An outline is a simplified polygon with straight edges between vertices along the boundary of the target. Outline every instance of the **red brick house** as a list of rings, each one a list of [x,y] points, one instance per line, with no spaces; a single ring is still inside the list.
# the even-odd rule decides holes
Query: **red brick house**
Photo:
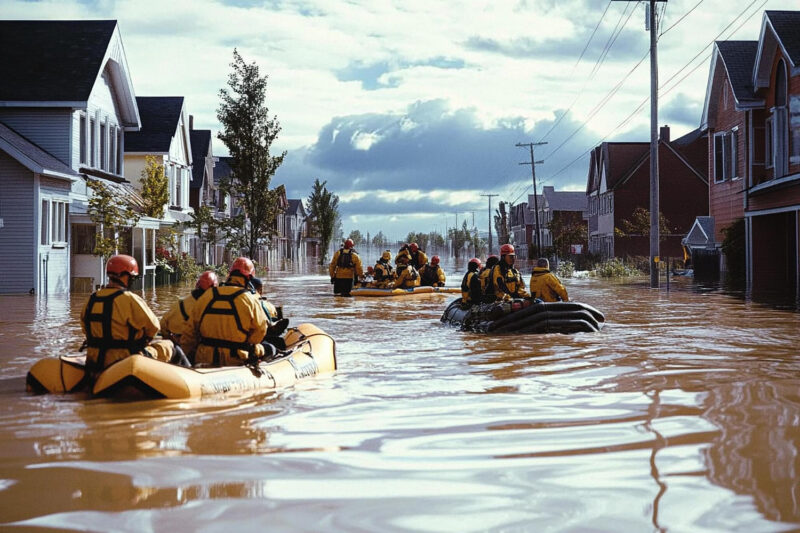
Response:
[[[639,207],[649,210],[649,191],[650,187],[649,164],[650,151],[648,142],[606,142],[592,150],[587,184],[589,252],[600,256],[605,259],[613,257],[649,256],[649,234],[622,237],[615,235],[615,228],[620,228],[624,220],[631,220],[634,210]],[[705,171],[707,156],[706,140],[700,131],[696,130],[671,142],[669,126],[661,127],[659,143],[659,173],[660,211],[670,224],[670,233],[661,237],[660,252],[661,257],[683,258],[681,238],[688,232],[697,216],[706,214],[708,209],[708,181]]]
[[[748,285],[754,289],[777,290],[785,292],[788,287],[794,295],[800,293],[800,267],[798,239],[800,220],[800,11],[765,11],[758,41],[717,41],[712,59],[701,128],[708,133],[709,143],[708,171],[711,176],[709,190],[709,211],[714,220],[714,246],[723,240],[722,230],[740,218],[745,217],[746,273]]]

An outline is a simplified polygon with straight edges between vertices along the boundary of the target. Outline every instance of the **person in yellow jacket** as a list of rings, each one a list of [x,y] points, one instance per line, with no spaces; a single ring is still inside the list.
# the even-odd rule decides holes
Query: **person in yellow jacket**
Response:
[[[567,291],[561,282],[549,269],[549,261],[545,258],[539,258],[533,270],[530,281],[530,290],[532,298],[538,298],[546,302],[565,301],[569,301]]]
[[[420,270],[419,268],[420,280],[420,285],[424,286],[445,287],[446,275],[439,265],[440,259],[438,255],[434,255],[431,259],[430,263],[424,264]]]
[[[354,281],[364,275],[360,258],[353,248],[354,244],[352,240],[348,238],[344,243],[342,248],[335,252],[329,266],[329,270],[331,281],[334,285],[333,290],[335,295],[350,296]]]
[[[181,347],[191,358],[193,353],[196,366],[231,366],[251,364],[264,354],[261,343],[267,332],[267,316],[259,300],[252,292],[250,282],[254,275],[255,269],[253,262],[245,257],[239,257],[232,263],[230,275],[225,283],[218,287],[212,287],[203,293],[194,305],[188,322],[181,339]]]
[[[530,296],[525,287],[524,281],[518,270],[513,266],[515,261],[515,252],[513,246],[509,244],[505,244],[501,246],[501,257],[499,263],[493,268],[491,276],[494,286],[496,300],[506,300],[514,298],[526,298]]]
[[[408,245],[409,255],[409,264],[411,265],[419,271],[420,271],[422,267],[428,263],[428,258],[424,251],[420,249],[417,243],[412,243]]]
[[[218,279],[216,273],[210,270],[204,272],[198,277],[195,287],[190,294],[178,300],[174,306],[163,316],[160,322],[161,336],[172,341],[179,344],[181,336],[190,317],[191,312],[197,300],[208,288],[218,286]]]
[[[481,261],[477,258],[472,258],[468,264],[468,271],[463,278],[461,286],[462,294],[462,305],[467,306],[480,304],[482,299],[482,292],[479,277],[479,271],[481,268]]]
[[[374,286],[377,288],[386,288],[392,285],[396,277],[395,271],[394,270],[390,263],[392,256],[390,250],[385,250],[382,254],[381,258],[375,263],[373,276],[374,282]]]
[[[159,330],[159,320],[142,298],[128,289],[132,280],[139,275],[138,263],[133,257],[126,255],[116,255],[108,259],[106,266],[106,273],[109,279],[106,285],[92,294],[81,313],[81,326],[86,339],[84,346],[87,348],[86,365],[90,374],[95,375],[114,363],[135,354],[141,354],[164,361],[170,361],[174,352],[171,341],[150,342]]]
[[[411,257],[409,249],[409,244],[405,243],[399,250],[395,258],[395,265],[400,265],[400,257],[406,257],[410,263]]]
[[[499,257],[495,255],[490,255],[487,259],[486,264],[479,270],[479,278],[482,295],[482,303],[489,303],[494,302],[496,298],[495,294],[494,283],[491,277],[493,269],[499,262]]]
[[[397,278],[395,282],[395,288],[399,288],[406,289],[416,287],[420,285],[420,276],[416,269],[408,263],[408,258],[405,256],[398,257],[400,262],[397,267]]]

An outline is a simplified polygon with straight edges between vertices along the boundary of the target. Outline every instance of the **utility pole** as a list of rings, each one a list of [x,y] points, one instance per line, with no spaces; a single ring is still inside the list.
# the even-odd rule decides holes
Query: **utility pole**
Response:
[[[659,199],[658,123],[658,73],[657,50],[658,24],[656,13],[656,2],[664,2],[668,0],[648,0],[647,27],[650,33],[651,96],[650,94],[651,108],[650,173],[650,288],[659,288],[659,274],[658,267],[660,250],[659,217],[660,212]],[[615,1],[634,1],[632,0],[611,0]]]
[[[541,258],[541,232],[539,220],[536,179],[535,170],[535,165],[543,163],[543,160],[535,161],[534,156],[534,146],[538,146],[546,144],[548,142],[541,142],[537,143],[517,143],[516,147],[529,147],[530,151],[530,162],[523,162],[518,164],[523,165],[530,164],[532,173],[534,196],[534,206],[536,233],[536,256]]]
[[[488,197],[488,202],[489,224],[488,249],[487,256],[492,254],[492,219],[491,198],[499,195],[495,194],[483,194],[479,196],[484,196]]]

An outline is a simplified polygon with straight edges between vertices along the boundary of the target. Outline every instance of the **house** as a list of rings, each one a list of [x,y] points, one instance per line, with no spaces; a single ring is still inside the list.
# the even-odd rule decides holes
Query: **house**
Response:
[[[535,255],[536,245],[534,210],[528,206],[533,204],[534,195],[528,195],[529,201],[510,206],[510,218],[512,241],[514,245],[517,256],[521,258],[531,258]],[[540,194],[537,201],[541,201],[541,196]]]
[[[0,48],[4,51],[0,65],[0,180],[3,192],[0,198],[0,264],[0,292],[54,293],[93,288],[104,281],[103,261],[92,253],[97,228],[88,215],[88,180],[96,180],[111,187],[124,198],[133,191],[124,181],[124,133],[139,130],[140,119],[119,27],[113,19],[92,21],[0,21]],[[138,226],[125,242],[125,251],[132,253],[144,264],[147,245],[145,230]]]
[[[191,252],[189,241],[194,235],[193,230],[182,228],[179,224],[189,221],[192,209],[189,203],[189,183],[192,172],[192,153],[188,118],[183,97],[136,97],[141,120],[141,127],[139,131],[126,132],[124,149],[125,177],[137,191],[141,191],[141,180],[148,156],[154,157],[159,165],[163,166],[168,181],[169,199],[163,215],[158,221],[156,232],[172,229],[175,233],[177,253]],[[146,265],[143,274],[146,279],[155,274],[155,263]]]
[[[649,233],[617,235],[615,229],[624,227],[626,221],[632,222],[634,212],[638,207],[649,211],[649,193],[650,185],[649,168],[650,150],[647,142],[604,142],[590,153],[590,166],[587,181],[589,251],[605,259],[614,257],[649,256]],[[670,226],[670,233],[661,236],[660,253],[661,257],[683,257],[681,239],[691,227],[696,216],[708,213],[708,181],[705,171],[703,151],[707,141],[701,132],[697,130],[671,142],[669,126],[660,129],[660,138],[658,142],[660,210]]]
[[[193,118],[190,114],[189,120],[190,132],[190,142],[192,150],[192,170],[189,188],[189,205],[195,212],[202,207],[210,208],[212,216],[217,217],[217,194],[214,176],[215,159],[213,155],[211,130],[193,130]],[[198,235],[190,239],[190,246],[192,255],[205,264],[218,264],[224,261],[223,253],[218,253],[216,243],[210,242],[202,242]]]
[[[307,253],[306,245],[307,243],[307,225],[306,221],[307,215],[303,203],[301,199],[288,199],[286,211],[282,215],[284,223],[284,234],[287,238],[287,247],[284,258],[294,261],[298,261],[305,258]]]
[[[539,222],[541,226],[541,248],[545,249],[553,247],[553,236],[551,232],[551,222],[556,221],[563,223],[586,224],[588,202],[586,194],[582,191],[555,191],[554,186],[544,186],[541,198],[538,202],[539,211]],[[575,242],[570,244],[575,246],[573,253],[581,253],[587,246],[587,242]]]
[[[724,41],[715,43],[710,70],[701,127],[707,131],[709,139],[708,169],[711,177],[709,188],[710,214],[714,221],[714,240],[708,244],[718,249],[726,231],[739,219],[744,218],[745,273],[748,286],[755,290],[778,291],[800,295],[800,269],[798,227],[800,223],[800,11],[764,11],[758,41]]]

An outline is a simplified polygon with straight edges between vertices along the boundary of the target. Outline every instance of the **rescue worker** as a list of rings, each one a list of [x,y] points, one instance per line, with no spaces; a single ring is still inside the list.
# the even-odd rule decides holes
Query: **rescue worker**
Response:
[[[423,266],[428,263],[428,258],[424,251],[420,249],[416,242],[409,244],[409,257],[410,255],[409,264],[411,265],[419,271],[420,271]]]
[[[494,284],[494,287],[496,300],[508,300],[514,298],[526,298],[530,296],[525,288],[524,280],[518,270],[513,266],[515,261],[515,252],[512,244],[503,244],[500,249],[501,255],[499,263],[492,270],[491,279]]]
[[[407,256],[403,255],[396,258],[400,261],[397,267],[397,278],[395,282],[395,288],[401,288],[406,289],[415,287],[420,285],[419,273],[417,271],[413,266],[409,264],[409,260]]]
[[[398,265],[400,264],[400,257],[403,256],[407,257],[410,263],[411,257],[409,249],[409,244],[405,243],[400,249],[395,259],[395,264]]]
[[[372,266],[368,266],[364,275],[359,281],[359,285],[362,287],[374,287],[374,270]]]
[[[381,258],[377,261],[374,267],[374,286],[377,288],[387,288],[392,284],[396,276],[393,268],[390,263],[392,256],[390,250],[385,250],[382,254]]]
[[[480,270],[479,275],[480,285],[481,283],[482,299],[483,303],[493,303],[496,299],[494,285],[491,275],[494,268],[499,262],[500,258],[496,255],[490,255],[487,259],[485,266]]]
[[[286,349],[286,345],[285,340],[281,336],[288,327],[289,320],[282,316],[282,308],[276,306],[267,300],[266,296],[263,295],[263,281],[255,277],[249,280],[256,294],[267,317],[267,334],[261,344],[265,346],[265,356],[275,355],[275,349],[282,351]]]
[[[212,287],[203,293],[194,305],[188,322],[181,339],[181,345],[187,354],[194,354],[195,364],[205,366],[234,366],[254,363],[263,353],[263,348],[260,344],[267,332],[267,321],[266,314],[259,301],[249,288],[255,269],[253,262],[245,257],[239,257],[233,262],[228,279],[220,287]]]
[[[335,295],[350,296],[354,281],[363,276],[362,263],[354,248],[353,240],[348,238],[344,243],[342,248],[335,252],[329,266],[329,270],[331,281],[334,285],[333,290]]]
[[[420,285],[425,286],[444,287],[446,278],[446,275],[439,265],[440,259],[438,255],[434,255],[431,259],[430,263],[425,264],[419,271],[420,277]]]
[[[533,270],[530,281],[530,287],[531,297],[540,299],[546,302],[565,301],[569,301],[567,291],[561,282],[549,269],[549,261],[545,258],[539,258]]]
[[[87,349],[86,366],[89,374],[95,376],[112,364],[135,354],[141,354],[163,361],[170,361],[174,353],[172,342],[166,340],[150,342],[159,330],[158,318],[138,295],[128,290],[131,282],[139,273],[138,263],[132,256],[119,254],[109,258],[106,264],[106,273],[109,280],[107,284],[92,294],[81,313],[81,326],[86,338],[84,345]]]
[[[468,270],[462,280],[461,286],[462,294],[462,305],[467,306],[476,305],[481,303],[483,293],[481,287],[479,276],[479,271],[481,268],[481,261],[477,258],[472,258],[468,263]]]
[[[179,344],[181,336],[189,319],[191,312],[197,300],[208,288],[218,286],[218,279],[216,273],[210,270],[204,272],[198,277],[195,287],[190,294],[178,300],[174,306],[163,316],[160,322],[161,336]]]

